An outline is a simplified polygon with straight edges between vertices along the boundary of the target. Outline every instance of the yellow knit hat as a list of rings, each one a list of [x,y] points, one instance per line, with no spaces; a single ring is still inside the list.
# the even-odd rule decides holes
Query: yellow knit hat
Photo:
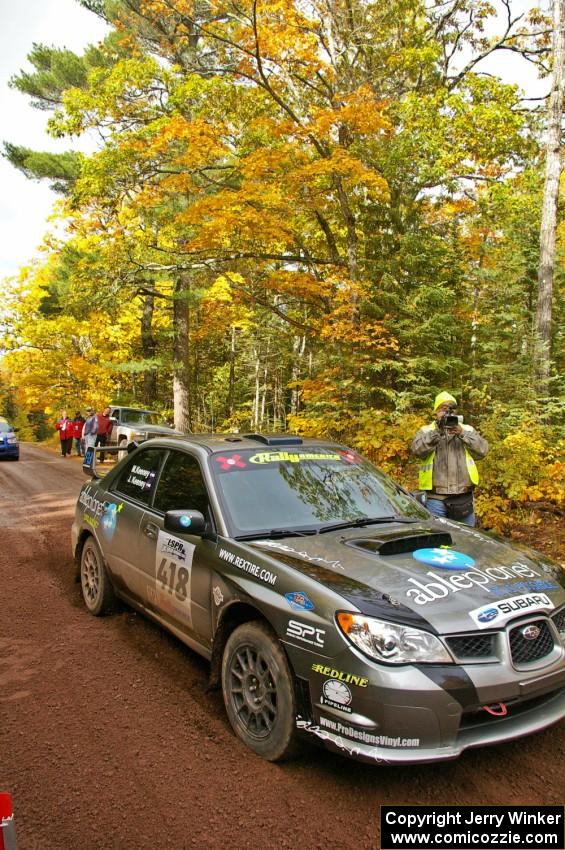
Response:
[[[457,401],[453,395],[446,391],[441,391],[436,397],[434,403],[434,412],[442,405],[446,403],[450,403],[456,406],[457,405]]]

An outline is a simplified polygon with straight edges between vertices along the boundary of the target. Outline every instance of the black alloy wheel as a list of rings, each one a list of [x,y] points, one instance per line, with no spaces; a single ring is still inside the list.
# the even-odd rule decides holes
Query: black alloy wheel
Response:
[[[253,751],[269,761],[281,761],[292,757],[296,751],[296,703],[292,674],[285,654],[275,635],[267,624],[258,620],[240,625],[231,635],[226,644],[222,664],[222,684],[225,706],[231,724],[238,737]]]

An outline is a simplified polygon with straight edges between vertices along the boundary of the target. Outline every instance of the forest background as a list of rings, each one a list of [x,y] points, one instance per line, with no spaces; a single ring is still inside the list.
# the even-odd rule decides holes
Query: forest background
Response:
[[[558,206],[557,251],[549,338],[543,342],[550,373],[540,377],[537,323],[539,247],[545,157],[546,99],[527,99],[518,84],[505,83],[484,61],[487,56],[517,54],[551,78],[552,18],[536,8],[523,15],[508,0],[495,4],[470,0],[76,0],[110,24],[108,37],[80,54],[36,43],[28,56],[32,70],[16,71],[11,84],[49,114],[49,133],[70,139],[67,153],[53,154],[5,143],[4,155],[30,178],[47,180],[62,196],[40,257],[5,285],[1,323],[0,412],[17,422],[22,438],[44,439],[59,411],[123,402],[160,410],[184,431],[283,430],[335,439],[354,446],[403,483],[414,487],[417,472],[408,450],[417,427],[430,418],[433,396],[444,388],[453,392],[466,419],[486,436],[492,448],[483,464],[477,510],[482,526],[535,540],[558,555],[565,497],[563,450],[563,210]],[[71,143],[85,133],[98,140],[94,154],[78,153]]]

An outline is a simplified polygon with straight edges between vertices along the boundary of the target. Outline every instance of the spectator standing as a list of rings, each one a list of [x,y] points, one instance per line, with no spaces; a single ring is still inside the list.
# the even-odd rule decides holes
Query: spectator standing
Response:
[[[473,492],[480,479],[475,461],[484,458],[488,451],[488,443],[475,429],[463,422],[463,417],[456,416],[457,401],[449,392],[443,391],[436,396],[434,404],[434,421],[418,430],[412,444],[412,453],[422,460],[419,473],[419,488],[427,492],[426,506],[433,515],[454,519],[470,526],[475,526],[474,499]]]
[[[71,454],[73,437],[73,425],[72,421],[68,416],[66,410],[61,411],[61,417],[57,422],[55,426],[59,433],[62,457],[65,457]]]
[[[83,429],[83,436],[85,452],[90,447],[95,447],[98,429],[98,420],[94,409],[90,407],[87,410],[87,417]]]
[[[106,407],[102,413],[97,414],[98,428],[96,442],[96,446],[105,446],[111,435],[113,426],[110,416],[110,407]],[[105,457],[104,452],[100,452],[99,462],[103,464]]]
[[[73,420],[73,435],[75,446],[77,456],[83,456],[84,454],[82,440],[82,436],[85,420],[79,411],[77,411]]]

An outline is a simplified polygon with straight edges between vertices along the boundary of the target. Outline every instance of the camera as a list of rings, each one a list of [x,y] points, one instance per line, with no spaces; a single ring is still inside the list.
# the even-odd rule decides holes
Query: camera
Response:
[[[463,423],[463,416],[454,414],[453,412],[446,412],[440,419],[438,424],[440,429],[449,428],[455,428]]]

